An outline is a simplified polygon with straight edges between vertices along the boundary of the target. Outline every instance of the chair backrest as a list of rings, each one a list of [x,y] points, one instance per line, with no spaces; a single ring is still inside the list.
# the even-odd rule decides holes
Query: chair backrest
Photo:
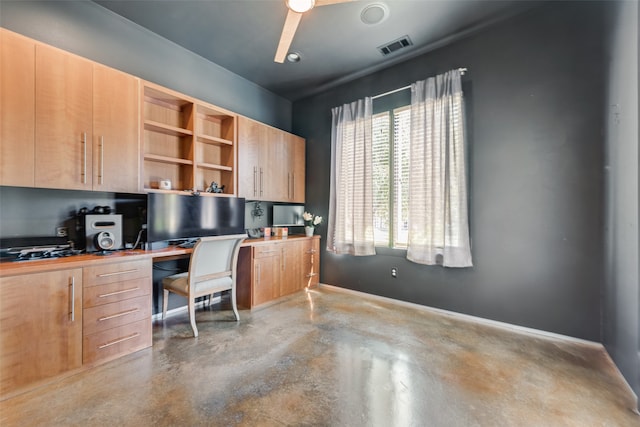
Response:
[[[246,234],[237,234],[233,235],[229,235],[205,237],[201,237],[195,245],[191,257],[189,268],[189,283],[199,282],[199,278],[207,277],[219,273],[229,272],[231,277],[234,278],[236,273],[237,259],[241,243],[248,237]]]

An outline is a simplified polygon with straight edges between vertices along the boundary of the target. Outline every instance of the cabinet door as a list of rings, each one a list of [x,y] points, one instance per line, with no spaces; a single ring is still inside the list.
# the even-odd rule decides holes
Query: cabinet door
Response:
[[[35,187],[92,190],[92,148],[91,144],[92,130],[92,62],[44,45],[36,45],[36,92]]]
[[[254,121],[241,116],[238,119],[238,196],[253,200],[261,200],[260,188],[261,148],[262,142],[265,137],[265,127]]]
[[[289,202],[305,203],[305,139],[292,134],[285,134],[284,141],[285,139],[287,158],[287,198]]]
[[[280,202],[288,201],[288,189],[287,185],[288,167],[288,154],[283,131],[264,125],[266,128],[266,133],[267,137],[263,148],[265,161],[263,165],[263,172],[262,182],[264,185],[265,200]]]
[[[0,28],[0,109],[1,113],[0,118],[0,185],[21,186],[33,187],[34,183],[35,119],[35,42]]]
[[[252,292],[252,307],[275,299],[279,297],[280,270],[281,266],[280,245],[275,244],[271,245],[263,245],[253,247],[253,269]]]
[[[303,278],[303,249],[306,241],[302,240],[293,240],[282,244],[282,255],[281,266],[282,274],[280,282],[280,296],[287,295],[298,291],[303,288],[305,284]]]
[[[31,383],[80,367],[82,362],[82,269],[72,269],[0,278],[0,394],[4,394]]]
[[[139,80],[134,77],[110,68],[95,64],[93,68],[93,175],[92,182],[94,190],[114,192],[136,192],[140,190],[138,181],[140,169],[139,152]]]

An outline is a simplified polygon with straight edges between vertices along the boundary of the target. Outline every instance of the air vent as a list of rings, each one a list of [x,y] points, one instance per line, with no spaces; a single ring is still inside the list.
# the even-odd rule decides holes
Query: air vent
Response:
[[[378,50],[385,56],[404,48],[411,46],[413,44],[408,36],[404,36],[387,44],[382,46],[378,46]]]

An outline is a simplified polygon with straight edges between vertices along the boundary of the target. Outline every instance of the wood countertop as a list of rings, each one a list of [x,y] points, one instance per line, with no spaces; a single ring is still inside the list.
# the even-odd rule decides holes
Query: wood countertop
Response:
[[[0,276],[10,276],[47,271],[85,267],[98,264],[104,264],[116,262],[123,262],[131,260],[150,259],[160,261],[186,257],[192,252],[192,248],[181,248],[177,246],[170,246],[166,248],[153,250],[123,250],[110,253],[106,255],[94,254],[84,254],[58,258],[37,260],[13,261],[0,262]],[[303,235],[291,235],[287,237],[250,238],[243,241],[242,246],[249,246],[269,244],[301,239],[321,238],[319,236],[307,237]]]

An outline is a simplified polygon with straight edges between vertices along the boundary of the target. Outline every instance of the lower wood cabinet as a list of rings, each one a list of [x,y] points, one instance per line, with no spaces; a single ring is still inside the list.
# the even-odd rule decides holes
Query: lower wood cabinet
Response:
[[[151,260],[139,260],[98,265],[84,268],[83,333],[83,363],[88,364],[117,357],[152,345],[151,320],[151,280]]]
[[[82,269],[77,268],[5,277],[0,277],[0,395],[4,395],[24,387],[80,367],[82,363],[82,329],[83,315],[82,304],[83,278]]]
[[[260,240],[249,246],[242,247],[239,256],[238,264],[237,295],[238,304],[243,307],[250,308],[272,301],[280,297],[294,293],[303,289],[308,286],[316,286],[319,281],[319,235],[312,238],[290,236],[284,239]]]
[[[118,261],[110,263],[96,263],[80,267],[0,276],[0,398],[16,393],[70,371],[115,358],[152,345],[151,321],[152,261],[148,257],[129,261]]]

